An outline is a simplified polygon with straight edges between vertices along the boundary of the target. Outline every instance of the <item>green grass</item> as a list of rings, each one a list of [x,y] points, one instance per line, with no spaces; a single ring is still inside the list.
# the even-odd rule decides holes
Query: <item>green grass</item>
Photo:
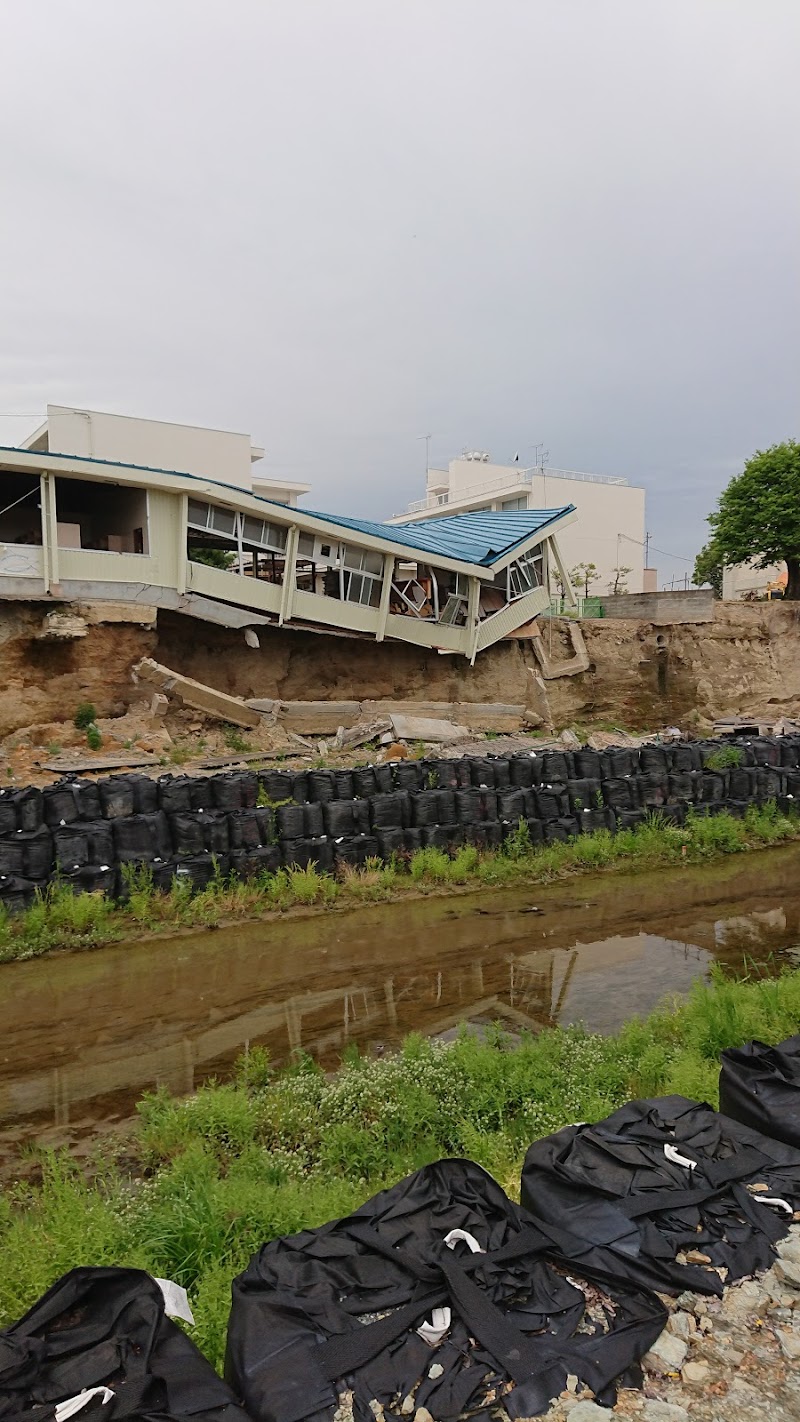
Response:
[[[127,1141],[119,1170],[108,1146],[88,1175],[65,1157],[46,1156],[40,1185],[18,1184],[0,1194],[0,1324],[16,1319],[62,1272],[78,1264],[126,1264],[177,1280],[189,1290],[197,1324],[191,1335],[218,1367],[221,1363],[232,1277],[264,1241],[338,1217],[415,1168],[446,1155],[466,1155],[478,1161],[516,1196],[522,1159],[530,1141],[575,1120],[597,1120],[633,1097],[676,1092],[717,1104],[718,1053],[755,1036],[772,1044],[800,1030],[800,970],[771,980],[731,981],[716,969],[710,981],[606,1039],[577,1027],[548,1029],[514,1044],[496,1027],[482,1041],[464,1031],[451,1045],[410,1036],[399,1053],[371,1061],[350,1048],[339,1071],[329,1076],[302,1054],[289,1067],[273,1072],[264,1048],[253,1048],[239,1063],[232,1081],[208,1084],[186,1099],[176,1099],[161,1090],[140,1102],[138,1140]]]
[[[458,848],[452,856],[431,846],[385,864],[375,858],[360,869],[342,866],[334,876],[311,867],[290,866],[245,882],[217,873],[207,888],[193,896],[188,885],[175,880],[171,893],[156,892],[146,866],[125,871],[126,900],[115,904],[98,895],[74,896],[69,888],[57,883],[47,888],[27,911],[14,918],[0,912],[0,962],[33,957],[55,950],[89,948],[143,934],[253,920],[294,909],[321,910],[487,886],[528,887],[586,873],[619,873],[684,863],[699,863],[800,838],[800,820],[783,815],[772,802],[749,808],[743,821],[726,814],[708,818],[690,814],[685,827],[673,826],[654,813],[643,825],[614,835],[605,829],[567,841],[532,847],[526,823],[521,822],[498,851],[482,851],[470,846]]]

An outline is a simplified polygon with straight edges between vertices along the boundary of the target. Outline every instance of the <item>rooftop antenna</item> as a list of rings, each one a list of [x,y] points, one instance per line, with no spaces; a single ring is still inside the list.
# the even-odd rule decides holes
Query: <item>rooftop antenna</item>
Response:
[[[429,463],[429,455],[430,441],[433,436],[430,433],[417,437],[418,440],[425,440],[425,455],[426,481],[428,476],[430,464]]]

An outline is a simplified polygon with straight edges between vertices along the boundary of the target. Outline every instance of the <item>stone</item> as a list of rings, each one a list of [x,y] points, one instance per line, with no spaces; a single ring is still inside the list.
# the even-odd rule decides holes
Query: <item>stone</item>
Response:
[[[167,697],[161,693],[153,693],[149,708],[151,716],[155,718],[163,718],[167,713],[169,706],[169,702]]]
[[[422,1406],[416,1409],[414,1416],[414,1422],[435,1422],[431,1414],[426,1407]]]
[[[442,1376],[444,1369],[442,1365],[438,1363],[433,1363],[428,1371],[428,1377],[431,1379],[436,1379]]]
[[[687,1356],[688,1348],[685,1342],[665,1329],[645,1356],[644,1361],[645,1366],[662,1374],[674,1371],[680,1371]]]
[[[688,1313],[681,1311],[677,1311],[671,1315],[667,1325],[669,1331],[677,1337],[687,1342],[694,1332],[694,1321]]]
[[[772,1266],[776,1279],[785,1281],[796,1288],[800,1288],[800,1263],[789,1257],[782,1255]]]
[[[791,1331],[781,1329],[775,1331],[781,1350],[786,1358],[791,1362],[800,1360],[800,1331],[793,1330]]]
[[[570,750],[579,750],[581,747],[581,742],[575,733],[570,729],[565,729],[560,735],[559,739],[564,748]]]
[[[415,1410],[415,1404],[413,1396],[409,1394],[403,1400],[401,1406],[401,1413],[406,1416],[410,1416]]]
[[[645,1403],[642,1414],[644,1422],[689,1422],[689,1414],[682,1406],[657,1399],[648,1399]]]
[[[710,1370],[708,1362],[699,1361],[687,1361],[684,1365],[681,1371],[682,1380],[686,1383],[693,1384],[697,1384],[704,1383],[708,1378]]]
[[[582,1400],[570,1409],[569,1415],[572,1422],[609,1422],[609,1409],[598,1406],[594,1401]]]
[[[469,739],[469,728],[463,725],[458,725],[453,722],[424,717],[392,714],[391,719],[394,736],[397,740],[439,743]]]

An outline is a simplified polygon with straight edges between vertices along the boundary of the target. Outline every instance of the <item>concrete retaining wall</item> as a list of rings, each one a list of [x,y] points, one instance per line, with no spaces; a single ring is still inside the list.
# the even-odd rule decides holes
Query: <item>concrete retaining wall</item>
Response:
[[[713,593],[710,589],[685,590],[610,596],[601,598],[604,617],[645,621],[658,625],[663,624],[710,622],[713,618],[715,601]]]

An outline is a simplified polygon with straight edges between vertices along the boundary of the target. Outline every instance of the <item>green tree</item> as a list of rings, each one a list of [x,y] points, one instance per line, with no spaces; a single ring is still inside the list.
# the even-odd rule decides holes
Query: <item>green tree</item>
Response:
[[[773,564],[786,563],[788,576],[785,599],[800,600],[800,444],[792,439],[757,453],[747,461],[742,472],[733,478],[720,496],[717,509],[708,519],[713,534],[712,541],[726,564],[733,565],[752,560],[757,568],[763,569]]]
[[[701,587],[706,584],[710,585],[716,598],[721,600],[722,594],[724,559],[713,537],[699,552],[696,558],[692,578],[694,586]]]
[[[222,570],[228,570],[235,561],[236,557],[234,553],[220,549],[197,545],[188,547],[189,560]]]
[[[582,562],[570,571],[569,577],[577,587],[583,587],[583,595],[588,598],[590,594],[589,592],[590,584],[598,580],[599,574],[596,565],[592,562],[586,563]]]
[[[632,567],[618,565],[612,569],[613,579],[608,584],[608,590],[610,595],[622,594],[627,592],[627,577],[632,571]]]

